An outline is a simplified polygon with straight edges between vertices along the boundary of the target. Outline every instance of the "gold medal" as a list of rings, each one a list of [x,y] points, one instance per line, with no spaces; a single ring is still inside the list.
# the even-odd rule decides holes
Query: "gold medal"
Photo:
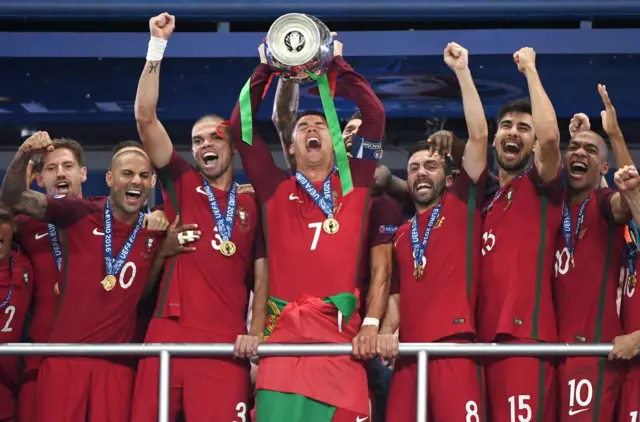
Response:
[[[635,288],[637,280],[635,275],[634,274],[630,274],[628,278],[628,283],[630,288]]]
[[[339,225],[338,221],[333,218],[327,218],[323,223],[323,228],[325,232],[331,235],[336,234],[339,229]]]
[[[414,276],[416,279],[417,280],[421,278],[423,274],[424,270],[424,266],[422,265],[416,265],[414,271]]]
[[[229,257],[235,254],[236,250],[236,245],[231,241],[223,241],[220,248],[221,253],[225,256]]]
[[[54,294],[56,295],[60,295],[60,291],[59,284],[57,281],[54,286]]]
[[[115,287],[116,283],[116,277],[113,275],[107,275],[102,281],[101,283],[106,291],[110,291]]]
[[[575,256],[571,255],[571,260],[570,258],[572,268],[575,268],[575,262],[574,257]]]

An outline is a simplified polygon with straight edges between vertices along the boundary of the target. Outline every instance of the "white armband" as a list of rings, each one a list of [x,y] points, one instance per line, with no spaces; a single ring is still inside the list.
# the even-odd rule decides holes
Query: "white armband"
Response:
[[[365,317],[362,323],[362,326],[374,326],[377,328],[379,328],[380,322],[380,320],[376,318],[369,317]]]
[[[167,44],[167,40],[163,39],[164,38],[156,37],[152,36],[149,41],[147,54],[146,59],[147,61],[151,61],[153,62],[162,60]]]

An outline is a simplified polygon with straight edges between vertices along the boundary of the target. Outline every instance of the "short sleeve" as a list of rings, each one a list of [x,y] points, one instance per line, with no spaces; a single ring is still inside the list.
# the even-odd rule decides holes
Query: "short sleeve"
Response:
[[[560,169],[555,178],[547,183],[545,183],[541,180],[536,166],[534,165],[528,175],[530,181],[538,187],[539,195],[545,194],[551,203],[558,206],[563,202],[564,195],[564,191],[562,171]]]
[[[61,228],[66,228],[72,226],[83,218],[92,213],[98,211],[98,207],[96,202],[91,202],[71,196],[56,198],[50,195],[46,195],[47,205],[44,221],[55,225]]]
[[[175,183],[185,174],[194,170],[194,167],[174,150],[173,151],[169,163],[164,167],[156,169],[161,183],[165,189],[168,188],[169,183]]]
[[[616,191],[608,188],[600,188],[595,190],[595,201],[598,209],[600,213],[607,222],[615,223],[615,220],[611,207],[611,200],[612,196],[616,193]]]
[[[488,178],[488,172],[486,168],[481,174],[477,181],[475,182],[471,179],[462,165],[459,174],[455,176],[454,182],[448,191],[448,193],[454,195],[461,201],[467,204],[473,194],[475,197],[475,207],[482,210],[484,199],[484,193]]]
[[[402,223],[402,213],[399,207],[395,201],[387,195],[383,194],[372,199],[372,204],[370,212],[369,227],[369,247],[372,248],[379,245],[391,243],[398,228]]]

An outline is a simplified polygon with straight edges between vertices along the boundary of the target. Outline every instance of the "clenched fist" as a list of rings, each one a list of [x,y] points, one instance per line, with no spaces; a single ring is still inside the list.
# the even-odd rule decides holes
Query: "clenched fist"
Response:
[[[614,180],[619,191],[624,191],[636,189],[640,184],[640,176],[635,166],[624,166],[616,171],[614,176]]]
[[[154,17],[149,20],[149,25],[151,36],[161,38],[167,41],[175,29],[175,16],[168,14],[166,12]]]
[[[583,131],[590,130],[590,121],[587,115],[583,113],[576,113],[570,121],[569,130],[572,139],[578,132]]]
[[[516,64],[520,72],[525,73],[529,71],[535,70],[535,60],[536,54],[532,47],[524,47],[514,53],[513,57]]]
[[[452,43],[448,43],[444,51],[444,60],[450,69],[455,72],[468,69],[468,52],[465,48],[454,42],[450,42]]]
[[[47,132],[36,132],[31,136],[23,143],[19,149],[21,152],[33,154],[34,153],[39,153],[50,152],[54,150],[51,140]]]

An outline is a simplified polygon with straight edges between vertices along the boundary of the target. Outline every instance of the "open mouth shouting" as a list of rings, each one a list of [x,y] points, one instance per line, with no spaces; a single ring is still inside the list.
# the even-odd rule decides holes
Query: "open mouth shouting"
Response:
[[[306,141],[306,147],[307,151],[319,151],[321,148],[321,143],[319,138],[315,137],[309,137]]]
[[[207,168],[212,168],[216,166],[219,155],[214,152],[209,151],[204,153],[203,156],[204,167]]]
[[[140,202],[141,202],[142,190],[138,188],[128,188],[125,192],[125,199],[127,204],[136,205]]]
[[[503,143],[503,154],[505,158],[510,159],[516,159],[522,150],[522,145],[520,142],[512,140],[508,140]]]
[[[587,163],[582,161],[576,161],[571,162],[569,169],[569,174],[570,178],[575,179],[582,179],[587,172],[589,168]]]
[[[54,188],[54,192],[56,195],[60,195],[64,196],[69,194],[70,190],[71,184],[68,180],[60,180],[55,183]]]

